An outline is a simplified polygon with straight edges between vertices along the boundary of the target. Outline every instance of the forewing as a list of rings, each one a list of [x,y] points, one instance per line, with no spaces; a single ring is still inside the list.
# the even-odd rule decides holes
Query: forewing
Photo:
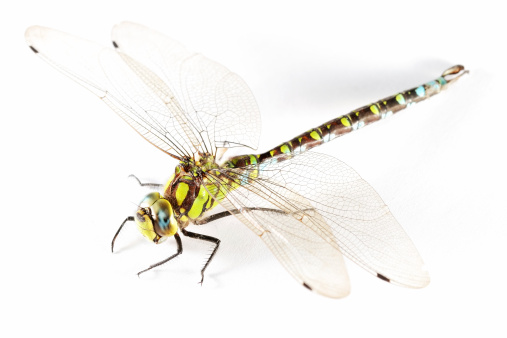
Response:
[[[429,277],[418,251],[377,193],[351,168],[333,157],[309,151],[297,156],[283,155],[267,160],[260,165],[260,172],[255,179],[257,166],[230,169],[222,173],[242,184],[234,190],[234,185],[226,184],[226,180],[221,180],[224,192],[224,204],[229,210],[238,209],[242,211],[240,218],[251,230],[260,235],[282,263],[293,275],[299,264],[306,259],[300,259],[285,253],[289,250],[276,248],[290,245],[290,252],[299,252],[299,256],[324,260],[329,259],[319,251],[318,244],[326,243],[325,253],[331,252],[330,246],[337,252],[341,252],[347,257],[374,275],[389,282],[409,287],[420,288],[429,284]],[[266,206],[283,212],[284,217],[275,217],[264,211],[250,212],[251,208]],[[321,273],[321,282],[332,286],[333,281],[325,278],[334,278],[335,274]],[[328,262],[324,267],[331,267],[334,262]],[[315,290],[328,296],[328,291]],[[320,237],[320,243],[315,242],[315,237]]]
[[[151,67],[158,69],[157,73],[131,56],[119,51],[51,29],[37,26],[31,27],[27,30],[25,35],[27,42],[34,52],[47,62],[91,91],[100,98],[147,140],[165,152],[180,158],[199,152],[215,152],[217,147],[228,147],[240,145],[256,146],[260,128],[260,119],[256,103],[246,84],[236,75],[230,72],[224,67],[199,55],[190,53],[177,43],[142,26],[131,24],[121,24],[114,29],[116,39],[135,55],[137,49],[147,48],[148,40],[152,51],[146,61],[155,60],[162,62],[161,72],[156,63],[151,63]],[[231,128],[241,118],[245,130]]]
[[[85,87],[100,98],[141,135],[147,140],[168,154],[174,154],[180,157],[193,153],[192,145],[188,143],[185,133],[165,104],[131,69],[122,59],[119,53],[110,48],[51,29],[38,26],[33,26],[26,30],[25,37],[27,42],[34,52],[44,60],[57,69]],[[145,69],[146,76],[151,78],[155,76],[140,64],[139,67]]]
[[[190,52],[177,42],[159,33],[141,25],[125,22],[114,26],[112,34],[112,39],[120,50],[149,68],[162,80],[181,106],[181,120],[189,122],[189,128],[192,134],[191,138],[206,142],[209,148],[245,146],[256,149],[261,128],[260,116],[256,102],[249,88],[240,77],[223,66],[199,54]],[[138,72],[133,63],[134,72]]]

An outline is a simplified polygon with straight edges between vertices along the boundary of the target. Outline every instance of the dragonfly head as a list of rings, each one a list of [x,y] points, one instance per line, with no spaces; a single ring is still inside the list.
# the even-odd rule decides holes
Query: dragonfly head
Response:
[[[178,230],[178,223],[174,216],[173,210],[168,200],[160,196],[159,192],[152,192],[144,197],[139,206],[135,216],[135,221],[139,230],[143,236],[157,244],[161,241],[162,238],[173,236]]]

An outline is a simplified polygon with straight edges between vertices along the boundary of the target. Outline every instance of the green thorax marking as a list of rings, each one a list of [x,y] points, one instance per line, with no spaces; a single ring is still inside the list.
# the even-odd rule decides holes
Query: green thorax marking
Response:
[[[199,218],[202,214],[211,209],[217,204],[207,191],[213,192],[217,191],[216,187],[208,180],[206,176],[208,171],[213,171],[213,169],[219,169],[219,166],[215,163],[213,155],[202,155],[197,161],[191,158],[183,159],[175,169],[175,173],[165,185],[163,195],[169,202],[173,208],[176,219],[179,221],[180,227],[184,228],[188,223],[190,218],[192,220]]]

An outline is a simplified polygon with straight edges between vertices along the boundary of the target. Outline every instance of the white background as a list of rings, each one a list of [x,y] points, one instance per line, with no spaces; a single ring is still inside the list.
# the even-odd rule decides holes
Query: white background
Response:
[[[341,337],[387,336],[391,337],[506,336],[506,171],[506,128],[505,11],[490,2],[397,1],[353,2],[289,2],[145,1],[23,1],[1,6],[0,23],[1,148],[0,331],[2,337],[26,336],[83,337],[97,336],[264,337],[270,336]],[[184,237],[184,256],[139,278],[135,273],[175,252],[174,240],[156,247],[141,237],[131,223],[117,240],[117,254],[110,254],[110,240],[123,219],[132,213],[142,193],[126,178],[131,172],[146,180],[162,182],[172,174],[175,162],[140,138],[96,98],[36,58],[24,44],[23,31],[32,24],[49,26],[107,44],[112,25],[126,19],[156,28],[242,75],[258,100],[263,122],[260,151],[266,150],[306,130],[360,106],[433,79],[450,66],[460,62],[470,69],[470,75],[449,91],[392,118],[322,146],[317,150],[334,155],[355,168],[379,193],[416,244],[430,272],[433,282],[423,290],[409,290],[384,283],[347,261],[352,284],[352,295],[340,301],[317,296],[294,282],[258,238],[233,218],[193,230],[219,237],[223,244],[201,287],[198,274],[211,246]]]

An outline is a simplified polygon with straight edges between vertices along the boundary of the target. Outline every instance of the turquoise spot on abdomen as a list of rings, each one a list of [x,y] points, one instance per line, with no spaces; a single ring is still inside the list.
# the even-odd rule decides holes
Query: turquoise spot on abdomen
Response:
[[[438,78],[437,81],[442,85],[444,85],[448,82],[442,77]]]
[[[417,96],[421,97],[425,96],[425,90],[424,86],[419,86],[421,87],[416,88],[415,93],[416,91]]]
[[[427,83],[427,85],[436,89],[437,90],[441,89],[440,88],[440,84],[435,81],[431,81]]]

